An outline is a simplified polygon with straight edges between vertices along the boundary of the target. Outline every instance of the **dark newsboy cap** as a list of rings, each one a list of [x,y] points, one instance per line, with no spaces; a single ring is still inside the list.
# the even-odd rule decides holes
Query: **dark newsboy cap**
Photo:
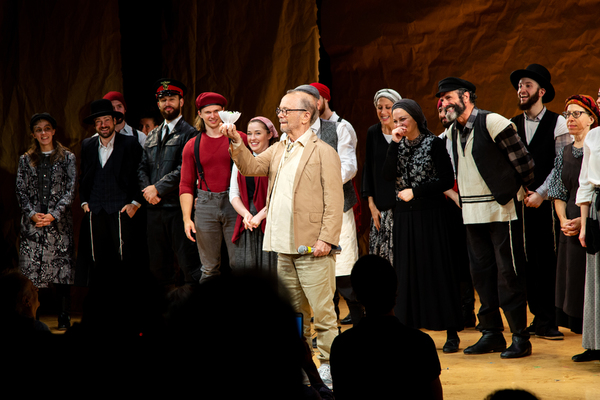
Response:
[[[33,129],[36,123],[40,120],[44,120],[48,121],[51,125],[53,129],[56,129],[57,124],[55,119],[48,113],[46,112],[42,112],[44,113],[37,113],[32,116],[30,120],[30,129],[33,133]]]
[[[463,88],[471,92],[475,93],[476,89],[475,85],[468,81],[459,78],[453,77],[448,77],[439,81],[438,86],[438,92],[436,93],[436,97],[440,97],[442,93],[448,92]]]

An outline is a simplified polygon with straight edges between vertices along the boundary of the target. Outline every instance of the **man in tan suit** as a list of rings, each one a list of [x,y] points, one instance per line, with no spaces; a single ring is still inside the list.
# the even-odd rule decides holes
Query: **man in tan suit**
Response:
[[[288,291],[293,307],[304,315],[304,334],[307,340],[311,339],[310,325],[311,307],[314,314],[314,321],[321,364],[319,371],[325,383],[331,386],[328,362],[331,344],[337,333],[337,320],[334,308],[333,297],[335,289],[335,256],[329,254],[333,245],[338,245],[343,215],[343,196],[340,158],[332,147],[319,139],[310,127],[318,117],[315,99],[301,91],[291,90],[283,97],[277,110],[282,132],[288,134],[285,139],[273,145],[256,157],[244,146],[234,126],[222,126],[222,130],[231,140],[230,153],[241,173],[246,176],[269,176],[267,203],[267,220],[263,245],[263,251],[273,251],[278,253],[278,276]],[[299,246],[312,246],[313,254],[302,255],[297,252]]]

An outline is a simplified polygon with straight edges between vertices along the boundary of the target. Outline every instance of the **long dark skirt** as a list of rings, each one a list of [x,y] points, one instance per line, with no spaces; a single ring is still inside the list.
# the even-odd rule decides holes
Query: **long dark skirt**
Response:
[[[461,308],[460,287],[456,272],[453,251],[450,244],[449,228],[446,217],[447,213],[446,205],[442,197],[440,201],[428,201],[426,205],[415,199],[408,203],[402,203],[395,208],[394,233],[394,265],[397,272],[399,285],[395,313],[402,323],[417,329],[443,330],[452,329],[459,331],[463,328]]]
[[[236,266],[236,270],[245,273],[249,272],[264,275],[269,278],[277,278],[277,253],[273,252],[266,252],[262,250],[264,235],[260,227],[251,231],[247,230],[243,231],[240,237],[234,244],[235,248]]]
[[[580,244],[578,236],[573,236],[567,237],[561,231],[559,239],[557,263],[555,302],[557,314],[557,325],[571,329],[574,333],[581,333],[583,321],[584,293],[586,269],[586,251]]]

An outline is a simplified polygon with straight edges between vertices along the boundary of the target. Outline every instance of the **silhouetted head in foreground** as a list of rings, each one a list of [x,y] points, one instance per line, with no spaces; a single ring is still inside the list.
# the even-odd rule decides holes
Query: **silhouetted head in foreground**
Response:
[[[519,389],[502,389],[489,394],[484,400],[541,400],[531,393],[525,390]]]
[[[254,392],[258,398],[295,398],[301,385],[301,363],[303,350],[296,325],[295,314],[291,306],[281,298],[273,282],[256,275],[232,275],[218,277],[202,283],[180,307],[173,309],[168,323],[169,341],[182,350],[169,360],[174,365],[190,365],[184,368],[176,370],[178,379],[203,379],[202,392],[206,395],[233,398],[237,395],[250,398]]]
[[[397,290],[398,285],[396,272],[388,260],[376,255],[367,255],[360,258],[355,264],[351,273],[351,280],[352,286],[359,301],[364,305],[367,316],[386,315],[391,315],[396,304]]]

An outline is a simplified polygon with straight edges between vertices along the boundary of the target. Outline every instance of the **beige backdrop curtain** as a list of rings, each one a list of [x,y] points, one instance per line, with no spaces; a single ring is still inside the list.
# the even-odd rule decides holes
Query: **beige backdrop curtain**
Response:
[[[242,131],[251,117],[261,114],[277,122],[274,111],[286,90],[317,79],[318,51],[317,6],[311,1],[263,0],[243,2],[175,0],[147,6],[155,8],[155,12],[145,20],[135,18],[137,2],[109,0],[98,3],[72,0],[17,0],[0,2],[0,50],[3,58],[0,64],[0,183],[2,190],[0,196],[2,237],[0,258],[15,261],[20,212],[16,203],[14,187],[19,154],[26,152],[30,142],[28,123],[32,113],[49,111],[58,121],[57,138],[78,156],[82,139],[93,134],[93,129],[81,122],[89,113],[89,104],[111,90],[123,91],[123,87],[134,88],[124,93],[129,111],[136,108],[136,104],[154,103],[151,87],[154,80],[167,76],[180,80],[188,86],[184,109],[184,118],[192,124],[195,116],[195,97],[203,91],[216,91],[227,97],[230,109],[243,112],[238,125]],[[159,29],[162,40],[156,44],[154,53],[162,56],[136,60],[133,65],[122,65],[122,32],[125,28],[139,33],[146,29]],[[132,81],[136,80],[135,72],[144,73],[154,58],[162,60],[161,75],[134,86],[122,81],[128,77]],[[82,213],[75,198],[74,207],[76,238]],[[126,49],[136,48],[132,40],[144,40],[129,34]],[[126,21],[119,20],[124,15],[129,15]],[[127,75],[122,71],[133,71]]]
[[[363,151],[368,127],[378,122],[372,100],[376,91],[385,87],[394,88],[404,97],[413,99],[420,104],[427,118],[430,129],[437,134],[443,131],[436,110],[437,81],[453,75],[469,80],[477,86],[478,106],[511,118],[518,113],[516,92],[509,80],[510,73],[533,63],[542,64],[550,70],[557,97],[547,107],[553,111],[562,113],[565,99],[572,94],[586,94],[596,97],[600,83],[600,31],[598,24],[599,2],[531,1],[454,0],[444,1],[390,1],[374,0],[369,2],[330,0],[322,2],[322,43],[331,60],[332,78],[331,88],[333,109],[352,123],[359,137],[357,154],[360,172],[365,155]],[[365,201],[363,207],[363,228],[368,229],[369,211]]]

